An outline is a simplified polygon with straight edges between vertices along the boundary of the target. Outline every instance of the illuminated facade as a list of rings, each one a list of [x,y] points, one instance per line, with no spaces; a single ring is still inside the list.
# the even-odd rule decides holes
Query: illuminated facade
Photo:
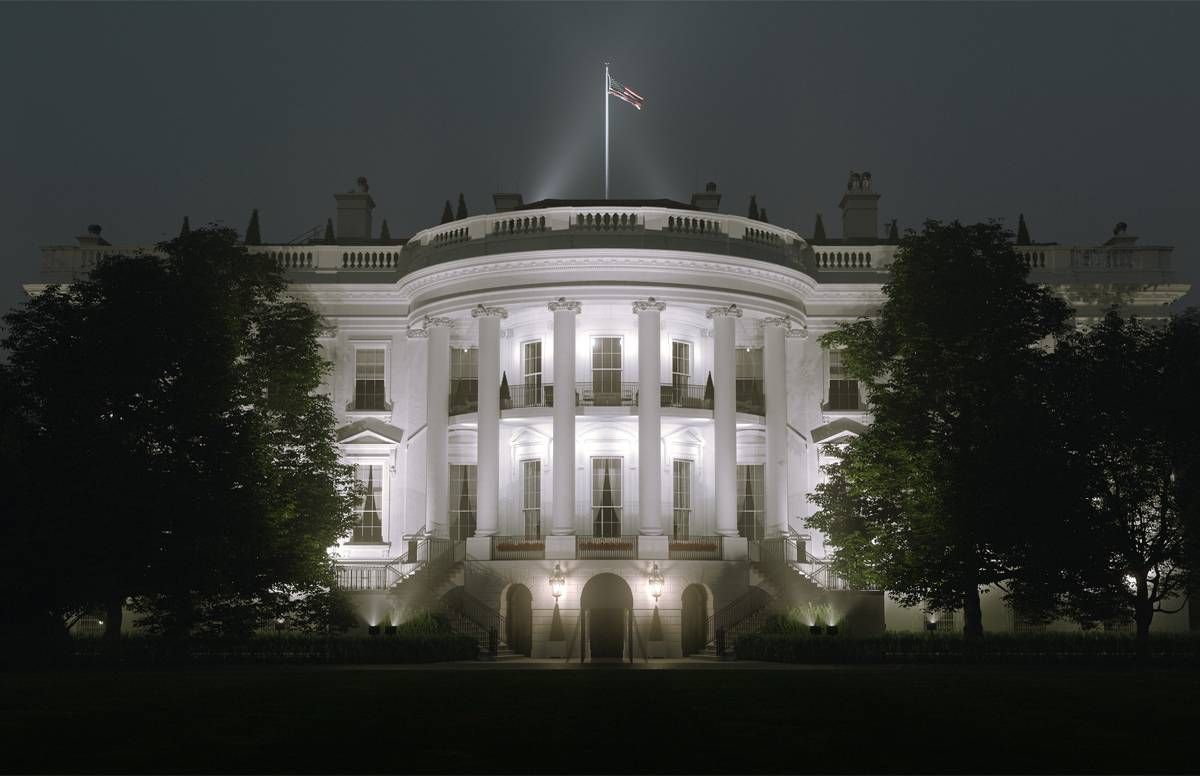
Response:
[[[387,624],[411,610],[444,601],[468,627],[497,628],[500,642],[538,657],[580,653],[591,658],[696,653],[749,626],[780,606],[825,602],[830,621],[861,634],[889,627],[921,627],[921,612],[900,612],[877,592],[847,591],[824,567],[825,538],[807,526],[825,444],[855,434],[871,422],[857,385],[844,374],[839,356],[820,347],[820,334],[879,307],[896,241],[878,238],[877,200],[868,176],[853,176],[841,201],[843,238],[809,240],[783,227],[718,212],[720,196],[711,185],[688,202],[554,199],[525,205],[518,195],[495,195],[496,213],[452,221],[394,242],[372,239],[373,201],[365,189],[338,195],[338,239],[329,243],[252,246],[286,267],[295,294],[321,311],[331,326],[322,346],[334,366],[326,386],[342,423],[338,441],[366,489],[356,529],[335,548],[341,584],[360,596],[368,625]],[[1073,286],[1093,290],[1079,316],[1098,314],[1097,288],[1124,289],[1126,309],[1153,317],[1187,290],[1172,280],[1169,247],[1138,245],[1122,232],[1098,246],[1019,245],[1035,281],[1053,285],[1073,300]],[[121,251],[92,234],[75,246],[43,249],[43,283],[64,280],[103,253]],[[988,627],[1013,626],[1008,613],[985,616]]]

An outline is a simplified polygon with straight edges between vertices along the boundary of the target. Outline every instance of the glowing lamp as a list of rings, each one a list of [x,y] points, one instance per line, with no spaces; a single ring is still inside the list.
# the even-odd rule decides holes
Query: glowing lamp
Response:
[[[549,579],[549,583],[552,594],[557,604],[558,599],[564,592],[566,580],[559,563],[556,563],[553,573]]]
[[[654,598],[656,604],[663,591],[665,580],[659,569],[658,565],[654,563],[648,581],[649,591]]]

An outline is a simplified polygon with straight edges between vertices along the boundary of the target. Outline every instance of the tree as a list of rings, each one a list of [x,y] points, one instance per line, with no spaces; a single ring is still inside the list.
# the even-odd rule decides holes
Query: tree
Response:
[[[1022,212],[1019,216],[1018,230],[1016,240],[1016,245],[1030,245],[1031,241],[1024,217]]]
[[[440,223],[443,224],[448,223],[454,220],[454,214],[449,200],[446,199]]]
[[[1200,517],[1196,495],[1200,473],[1200,423],[1190,413],[1178,411],[1194,401],[1200,365],[1200,318],[1194,312],[1155,327],[1111,313],[1094,327],[1064,336],[1054,353],[1053,393],[1067,460],[1076,462],[1073,477],[1062,479],[1060,486],[1075,491],[1075,509],[1059,512],[1052,562],[1062,570],[1055,600],[1061,612],[1087,623],[1122,620],[1135,622],[1140,652],[1147,653],[1150,626],[1155,613],[1179,611],[1186,599]]]
[[[896,219],[892,219],[889,225],[888,237],[888,241],[899,242],[899,235],[897,221]]]
[[[819,212],[816,216],[812,240],[815,242],[822,242],[827,239],[822,217]]]
[[[757,203],[756,195],[752,195],[750,199],[748,214],[748,218],[755,220],[759,220],[759,209]]]
[[[767,215],[767,210],[763,207],[760,211],[760,220],[765,223],[769,223]]]
[[[252,213],[245,235],[244,243],[247,245],[261,245],[261,240],[258,211],[256,207]]]
[[[463,219],[468,217],[468,212],[463,193],[459,193],[458,202],[456,215],[456,219]]]
[[[190,232],[190,228],[188,216],[184,216],[179,235],[181,238],[187,236]]]
[[[846,324],[821,339],[824,346],[840,348],[849,373],[863,384],[874,420],[868,429],[842,447],[828,449],[834,460],[813,497],[820,509],[810,522],[835,544],[834,568],[852,580],[874,582],[906,605],[924,604],[934,609],[964,609],[964,634],[973,637],[982,635],[980,586],[1003,586],[1012,576],[1026,534],[1021,526],[1055,505],[1050,467],[1039,465],[1040,450],[1030,445],[1026,430],[1041,421],[1045,354],[1034,345],[1062,330],[1070,308],[1050,291],[1026,282],[1027,269],[1013,249],[1008,234],[995,224],[962,225],[927,221],[921,233],[908,233],[900,242],[879,316]]]
[[[323,238],[323,242],[327,244],[335,242],[334,230],[331,218],[327,218],[327,222]]]
[[[98,604],[108,607],[109,634],[119,631],[122,602],[134,596],[153,625],[181,638],[198,626],[229,632],[228,612],[240,609],[243,622],[319,597],[332,587],[332,565],[325,551],[350,529],[355,486],[348,467],[340,465],[333,437],[334,416],[328,396],[316,393],[326,368],[316,340],[322,324],[315,311],[287,297],[282,271],[267,257],[247,253],[231,229],[203,228],[158,246],[160,255],[109,258],[68,288],[52,287],[5,317],[10,333],[3,343],[12,353],[5,377],[35,432],[28,444],[56,465],[32,467],[24,487],[38,495],[37,528],[71,561],[46,564],[59,576],[55,600],[44,602],[58,616]]]
[[[382,223],[380,235],[380,241],[387,241],[391,240],[390,230],[386,219],[384,219]]]

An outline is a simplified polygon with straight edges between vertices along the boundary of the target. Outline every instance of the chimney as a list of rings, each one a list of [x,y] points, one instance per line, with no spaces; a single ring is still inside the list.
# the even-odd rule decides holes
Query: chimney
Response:
[[[111,244],[101,236],[102,227],[97,224],[92,224],[87,227],[87,234],[78,236],[77,241],[80,246],[106,246]]]
[[[372,212],[375,204],[369,193],[369,186],[365,177],[358,177],[357,188],[346,193],[334,194],[337,205],[337,227],[336,232],[339,240],[348,240],[355,241],[372,239]]]
[[[519,193],[493,193],[494,208],[497,213],[515,210],[519,209],[523,207],[523,196]]]
[[[842,214],[842,238],[846,240],[878,240],[878,202],[880,195],[871,191],[871,176],[869,172],[859,173],[851,171],[846,191],[839,204]]]
[[[691,205],[697,209],[709,212],[718,212],[721,196],[717,189],[717,184],[714,182],[708,182],[705,187],[705,191],[694,193],[691,198]]]

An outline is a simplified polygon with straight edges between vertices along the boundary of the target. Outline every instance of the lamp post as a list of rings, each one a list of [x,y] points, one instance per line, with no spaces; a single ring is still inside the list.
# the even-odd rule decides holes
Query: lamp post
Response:
[[[663,591],[665,581],[663,576],[660,571],[657,562],[652,567],[648,582],[649,591],[655,600],[655,604],[657,607],[657,602]]]
[[[563,594],[566,580],[559,563],[556,563],[552,574],[549,579],[549,583],[553,597],[557,608],[559,597]]]

